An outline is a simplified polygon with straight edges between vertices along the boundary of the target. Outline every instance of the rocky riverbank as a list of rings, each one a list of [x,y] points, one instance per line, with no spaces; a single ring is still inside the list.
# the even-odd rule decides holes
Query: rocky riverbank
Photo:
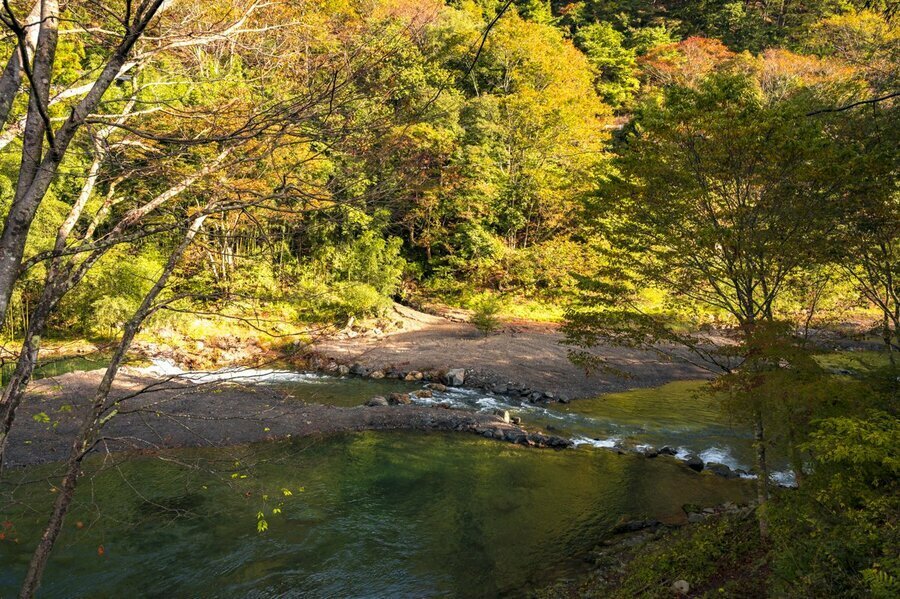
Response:
[[[376,405],[347,408],[302,403],[282,394],[273,388],[222,381],[206,384],[193,384],[178,379],[153,376],[145,369],[133,368],[124,371],[115,385],[112,397],[123,401],[105,430],[106,440],[98,449],[151,451],[165,448],[234,445],[266,440],[320,436],[366,430],[391,430],[454,431],[480,435],[487,438],[534,447],[564,448],[572,444],[568,439],[527,430],[509,419],[508,414],[492,414],[415,405]],[[63,460],[88,407],[87,400],[101,379],[103,370],[76,372],[36,382],[19,411],[17,421],[9,440],[6,464],[10,467]],[[401,399],[393,403],[405,404]]]

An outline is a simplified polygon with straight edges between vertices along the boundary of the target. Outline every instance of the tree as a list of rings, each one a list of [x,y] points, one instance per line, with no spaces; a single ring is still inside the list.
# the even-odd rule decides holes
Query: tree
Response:
[[[50,92],[56,61],[60,12],[56,0],[41,0],[40,25],[34,48],[32,64],[20,58],[29,54],[28,31],[33,25],[21,22],[8,4],[4,4],[5,11],[0,20],[18,41],[12,55],[19,55],[20,68],[27,74],[30,86],[28,107],[21,154],[21,163],[14,195],[0,235],[0,327],[4,320],[23,256],[30,226],[75,136],[99,105],[107,91],[119,75],[135,45],[153,21],[164,4],[164,0],[143,0],[135,7],[129,0],[124,7],[97,7],[106,19],[112,14],[122,29],[86,95],[76,103],[62,125],[54,131],[50,118]],[[19,87],[10,85],[1,89],[8,94],[0,100],[1,105],[11,104]]]
[[[774,366],[768,351],[778,318],[777,301],[792,273],[827,259],[829,237],[843,192],[832,165],[841,162],[841,150],[826,133],[822,123],[805,117],[810,108],[840,98],[856,89],[838,66],[781,52],[771,52],[757,59],[737,58],[714,63],[708,73],[695,73],[697,64],[688,64],[690,79],[675,72],[674,83],[645,99],[621,154],[613,181],[591,209],[599,233],[603,235],[610,265],[598,278],[583,280],[583,307],[567,314],[567,342],[588,350],[602,341],[669,351],[659,343],[668,342],[687,347],[692,358],[721,373],[729,373],[742,361],[745,374],[735,388],[750,405],[757,442],[760,504],[767,499],[764,406],[755,402],[753,390],[762,372]],[[728,316],[738,328],[738,345],[714,346],[699,333],[679,333],[641,300],[641,292],[649,288],[664,289],[674,301],[689,302]],[[587,350],[572,355],[586,364],[596,361]]]
[[[625,46],[625,36],[607,23],[595,23],[579,29],[576,38],[576,43],[582,49],[597,72],[596,85],[599,93],[606,103],[618,108],[626,108],[639,87],[639,81],[636,75],[636,56],[635,51]]]

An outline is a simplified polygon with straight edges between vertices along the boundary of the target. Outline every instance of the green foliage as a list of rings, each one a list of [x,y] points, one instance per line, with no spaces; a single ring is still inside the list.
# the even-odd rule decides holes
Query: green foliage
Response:
[[[112,251],[93,268],[80,286],[64,299],[56,316],[57,322],[70,323],[69,334],[74,331],[100,338],[109,338],[118,336],[124,323],[130,318],[162,269],[162,259],[155,248],[133,248],[121,247]]]
[[[636,50],[625,47],[625,35],[614,28],[611,24],[600,22],[580,28],[576,36],[576,43],[584,51],[597,73],[595,84],[600,95],[607,103],[616,108],[627,107],[640,86],[636,73]],[[651,40],[646,38],[639,41],[640,46],[647,47],[661,43],[662,39]]]
[[[672,533],[646,550],[627,566],[622,580],[603,597],[652,597],[667,598],[674,595],[670,589],[672,582],[683,579],[689,581],[692,591],[700,596],[705,592],[712,596],[765,596],[765,552],[752,516],[728,515]]]
[[[502,324],[498,316],[502,307],[498,298],[492,295],[486,295],[474,303],[471,321],[480,332],[485,335],[489,335],[497,331]]]
[[[775,548],[773,555],[776,592],[780,594],[811,596],[855,596],[894,597],[900,590],[900,562],[896,550],[900,542],[896,519],[900,506],[900,452],[900,425],[896,413],[874,409],[857,415],[831,417],[819,421],[805,446],[812,457],[812,472],[797,492],[781,494],[772,511]]]

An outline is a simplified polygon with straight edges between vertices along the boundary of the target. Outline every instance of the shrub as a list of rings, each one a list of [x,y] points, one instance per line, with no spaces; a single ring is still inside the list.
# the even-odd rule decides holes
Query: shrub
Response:
[[[475,303],[473,307],[473,313],[471,321],[478,330],[486,336],[496,331],[500,327],[501,322],[498,316],[501,308],[501,304],[499,300],[492,296],[486,296]]]

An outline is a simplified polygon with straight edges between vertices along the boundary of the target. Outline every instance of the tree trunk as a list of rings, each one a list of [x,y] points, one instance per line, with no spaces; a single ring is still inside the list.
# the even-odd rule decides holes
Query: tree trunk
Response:
[[[43,158],[43,135],[47,132],[43,126],[36,123],[30,136],[27,125],[22,157],[23,170],[20,175],[16,193],[5,221],[0,239],[0,327],[4,323],[14,285],[18,276],[30,227],[38,208],[49,188],[68,149],[69,145],[88,117],[96,108],[124,64],[133,47],[160,8],[165,0],[148,0],[148,5],[141,4],[142,10],[86,95],[71,111],[67,119],[55,134],[54,141]],[[40,59],[51,60],[41,78],[35,77],[42,85],[46,79],[46,92],[49,93],[53,57],[48,48],[42,48],[43,23],[35,59],[36,71]],[[33,113],[40,118],[39,109],[47,106],[46,99],[43,103],[32,101],[29,106],[29,122]],[[55,53],[55,24],[59,19],[53,18],[54,27],[52,36],[48,24],[47,40],[52,39]],[[44,0],[47,5],[56,6],[56,0]],[[40,90],[32,90],[32,97],[37,92],[44,93]],[[41,136],[34,136],[39,127]]]
[[[103,426],[115,412],[107,412],[107,400],[119,368],[135,337],[146,319],[153,311],[154,303],[163,290],[185,251],[198,232],[206,216],[200,216],[193,221],[180,245],[173,251],[162,273],[124,329],[123,335],[94,397],[91,409],[86,415],[81,430],[73,441],[61,490],[54,504],[54,508],[40,541],[34,552],[19,594],[20,599],[28,599],[33,597],[38,588],[52,549],[58,537],[71,504],[81,472],[81,463],[98,438]]]
[[[754,416],[755,420],[754,427],[754,439],[756,447],[756,464],[758,473],[757,486],[757,498],[758,506],[757,511],[760,534],[763,540],[768,540],[768,518],[767,513],[768,491],[768,480],[769,476],[767,462],[765,442],[764,425],[760,409],[756,407]]]
[[[14,48],[6,67],[0,79],[0,127],[6,124],[9,112],[21,85],[23,66],[33,52],[37,42],[37,35],[41,14],[41,0],[36,0],[24,24],[25,32],[25,48],[20,43]]]

